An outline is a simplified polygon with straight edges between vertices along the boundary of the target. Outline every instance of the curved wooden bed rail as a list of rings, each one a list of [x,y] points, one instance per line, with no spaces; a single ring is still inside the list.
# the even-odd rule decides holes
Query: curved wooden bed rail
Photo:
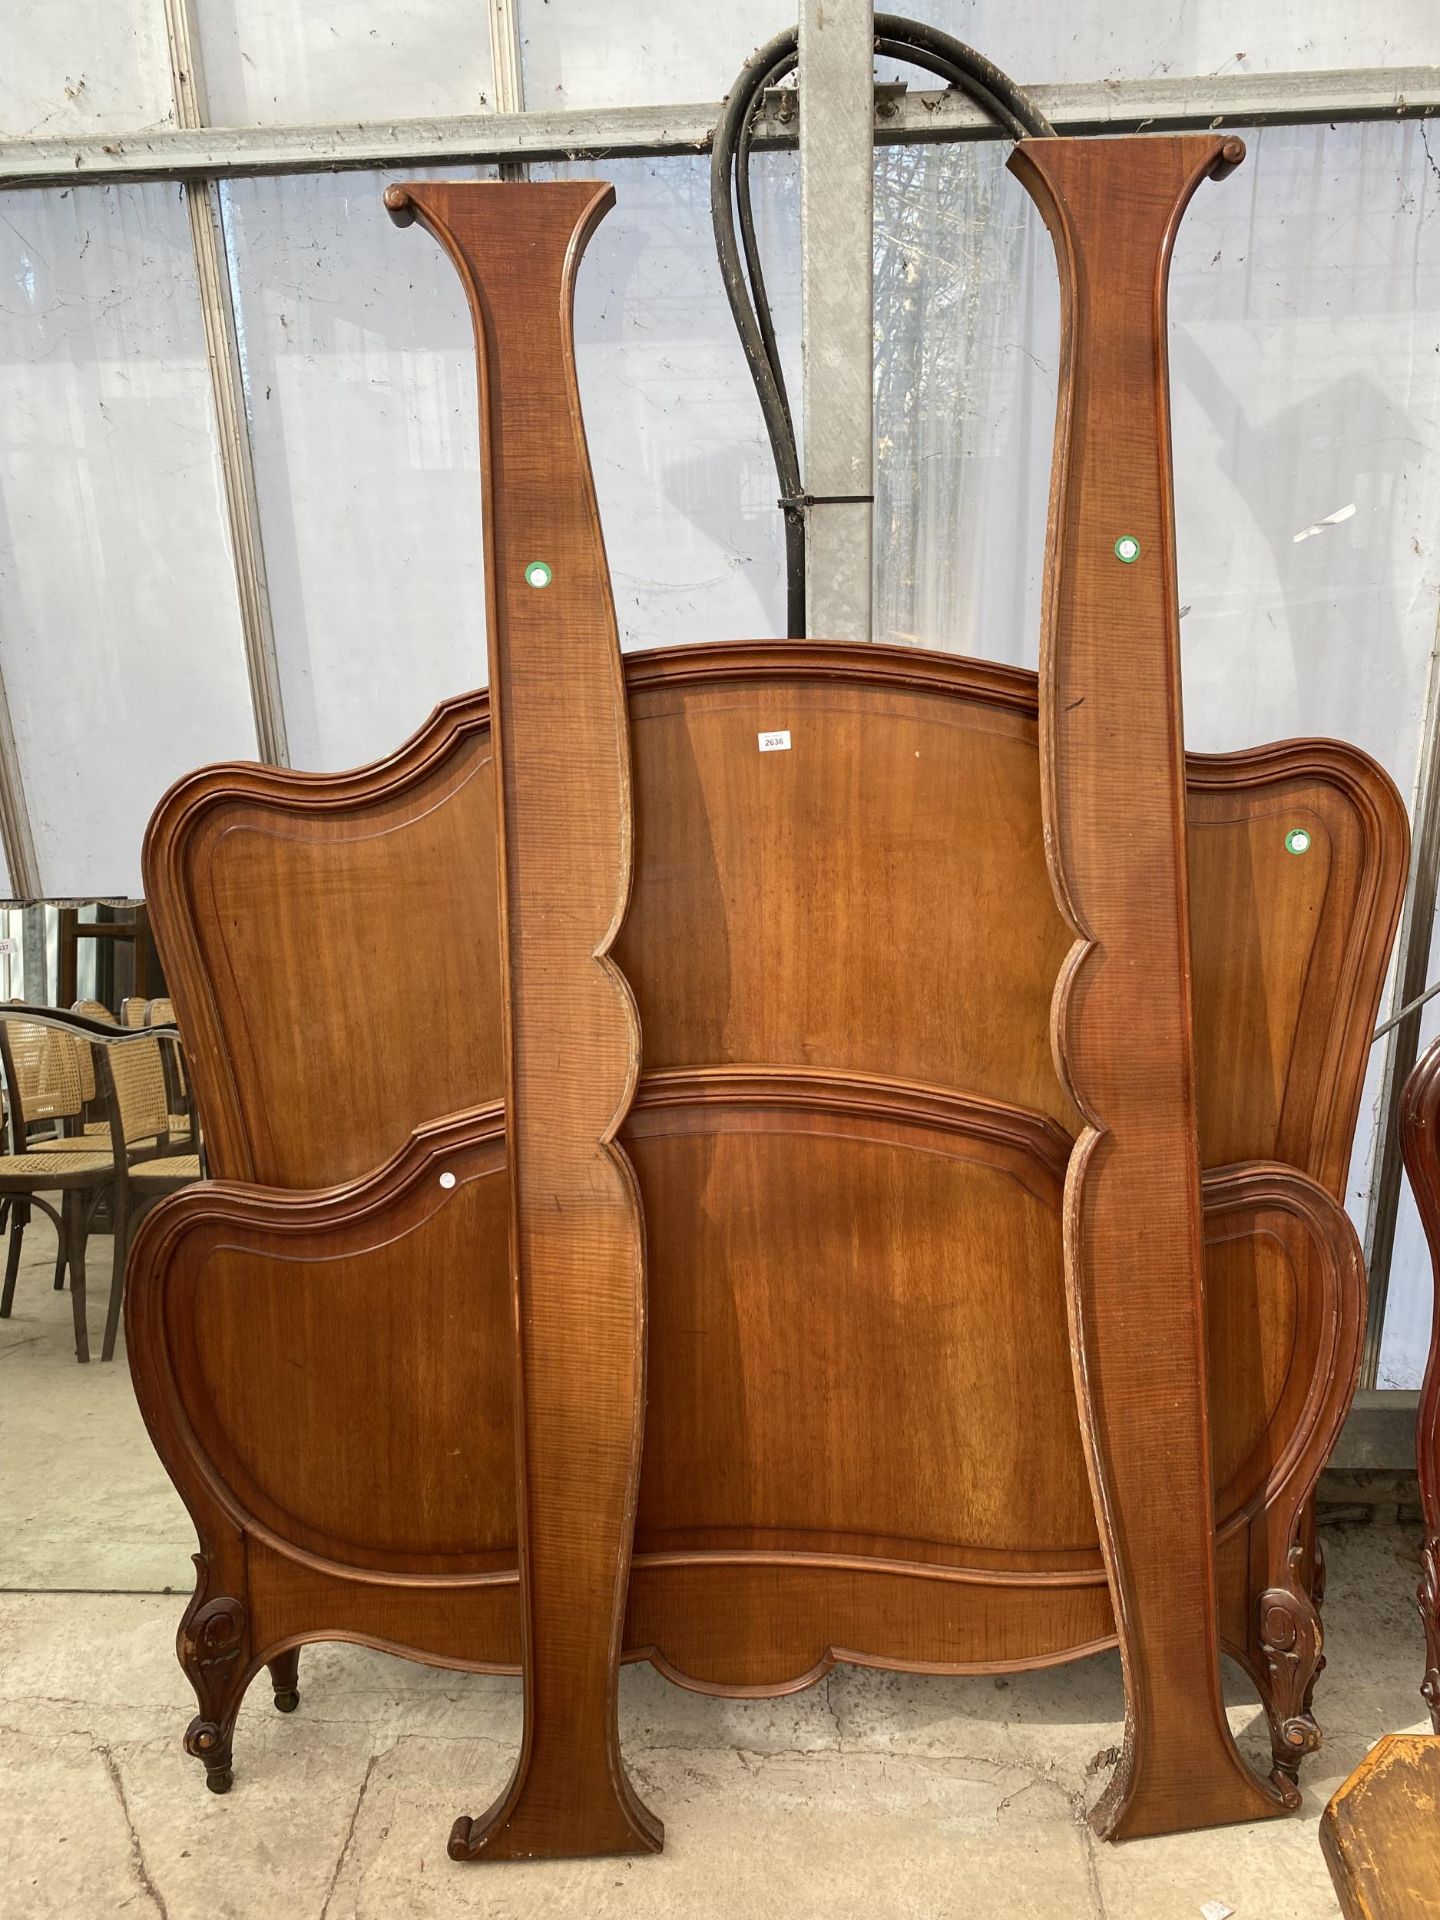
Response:
[[[1166,285],[1175,230],[1197,186],[1244,158],[1238,139],[1021,141],[1010,163],[1039,206],[1054,239],[1061,283],[1062,359],[1041,648],[1041,774],[1047,850],[1056,897],[1076,939],[1057,984],[1051,1030],[1060,1077],[1085,1119],[1067,1179],[1065,1279],[1083,1432],[1117,1612],[1126,1678],[1127,1728],[1115,1776],[1093,1815],[1098,1829],[1117,1838],[1277,1814],[1284,1801],[1242,1761],[1225,1716],[1220,1685],[1203,1314],[1203,1268],[1166,337]],[[1134,1288],[1143,1272],[1145,1311],[1137,1312]]]
[[[1431,1255],[1434,1292],[1431,1341],[1423,1383],[1417,1426],[1417,1463],[1424,1530],[1421,1579],[1417,1599],[1426,1640],[1426,1667],[1421,1688],[1436,1732],[1440,1735],[1440,1043],[1433,1043],[1409,1074],[1403,1093],[1401,1119],[1403,1156]]]
[[[509,1789],[485,1815],[457,1819],[449,1848],[455,1858],[655,1851],[664,1831],[631,1787],[619,1750],[616,1691],[621,1629],[638,1479],[645,1398],[644,1231],[632,1168],[614,1139],[632,1099],[640,1056],[640,1027],[628,984],[609,955],[626,910],[632,871],[629,741],[618,637],[583,427],[574,361],[572,311],[578,261],[615,192],[596,182],[554,182],[516,198],[506,185],[427,183],[387,188],[385,203],[400,225],[418,219],[448,253],[464,284],[476,332],[500,861],[499,890],[512,1255],[519,1343],[518,1437],[525,1720],[521,1754]]]

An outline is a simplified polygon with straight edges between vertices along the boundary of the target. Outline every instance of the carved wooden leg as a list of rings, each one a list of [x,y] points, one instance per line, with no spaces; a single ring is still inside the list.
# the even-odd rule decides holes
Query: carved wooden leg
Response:
[[[1440,1735],[1440,1535],[1430,1535],[1422,1548],[1422,1578],[1416,1594],[1424,1628],[1426,1645],[1426,1669],[1421,1689],[1429,1710],[1434,1731]]]
[[[269,1661],[268,1666],[274,1692],[274,1703],[278,1711],[292,1713],[299,1705],[298,1675],[300,1651],[298,1645]]]
[[[1304,1551],[1298,1544],[1290,1552],[1291,1579],[1283,1586],[1274,1586],[1262,1592],[1257,1603],[1257,1641],[1269,1685],[1265,1704],[1269,1719],[1277,1786],[1297,1785],[1300,1759],[1321,1747],[1321,1731],[1311,1712],[1315,1681],[1324,1662],[1322,1651],[1323,1638],[1318,1607],[1305,1589],[1301,1574],[1304,1563]]]
[[[1322,1616],[1326,1589],[1327,1569],[1324,1547],[1315,1530],[1315,1511],[1313,1501],[1308,1509],[1307,1518],[1312,1536],[1310,1540],[1310,1596],[1317,1616]],[[1316,1661],[1304,1702],[1304,1713],[1311,1714],[1316,1683],[1327,1665],[1326,1657],[1321,1650]]]
[[[200,1711],[190,1723],[184,1737],[184,1750],[205,1763],[207,1788],[216,1793],[227,1793],[232,1783],[232,1740],[234,1724],[244,1692],[248,1662],[248,1635],[245,1609],[241,1601],[227,1594],[208,1599],[208,1567],[203,1555],[194,1556],[199,1576],[198,1588],[179,1630],[176,1652],[196,1694]]]
[[[29,1206],[22,1200],[15,1200],[10,1230],[3,1290],[0,1294],[0,1317],[10,1317],[22,1248],[24,1232],[29,1216]]]

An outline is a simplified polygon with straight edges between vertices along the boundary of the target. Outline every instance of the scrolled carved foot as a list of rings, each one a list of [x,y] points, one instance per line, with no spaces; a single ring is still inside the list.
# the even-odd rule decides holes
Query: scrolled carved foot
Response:
[[[203,1762],[206,1769],[206,1784],[210,1791],[219,1794],[227,1793],[234,1782],[230,1739],[215,1722],[198,1717],[191,1721],[184,1738],[185,1751]]]
[[[1272,1756],[1276,1770],[1297,1786],[1300,1761],[1309,1754],[1318,1751],[1322,1743],[1322,1735],[1318,1724],[1307,1711],[1293,1716],[1281,1722],[1272,1735]]]
[[[243,1604],[230,1594],[206,1599],[211,1573],[205,1555],[196,1555],[197,1590],[182,1621],[177,1644],[181,1664],[193,1686],[200,1711],[190,1724],[184,1737],[184,1749],[205,1764],[207,1786],[215,1793],[226,1793],[232,1784],[231,1741],[246,1672],[246,1616]]]
[[[1258,1640],[1269,1681],[1266,1704],[1271,1731],[1275,1783],[1286,1793],[1287,1803],[1298,1805],[1298,1771],[1301,1760],[1321,1747],[1322,1733],[1310,1710],[1315,1681],[1322,1665],[1320,1617],[1312,1600],[1298,1588],[1273,1587],[1261,1594],[1258,1604]]]

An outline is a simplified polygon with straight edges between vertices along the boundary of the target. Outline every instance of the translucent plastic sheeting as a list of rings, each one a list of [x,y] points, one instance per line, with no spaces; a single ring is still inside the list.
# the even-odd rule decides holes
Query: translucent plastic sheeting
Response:
[[[473,336],[459,277],[436,243],[420,228],[397,229],[382,204],[385,185],[400,176],[358,173],[237,181],[224,188],[225,215],[280,676],[292,761],[297,767],[333,770],[365,762],[398,746],[442,698],[485,681],[484,581]]]
[[[218,465],[204,341],[186,208],[175,186],[152,186],[9,193],[0,200],[0,652],[45,894],[89,898],[140,893],[140,842],[150,811],[171,779],[207,759],[254,756],[255,740]]]
[[[1251,0],[1197,0],[1175,7],[1096,0],[1044,0],[1019,8],[1010,0],[929,0],[910,7],[898,2],[888,10],[938,26],[981,52],[1022,82],[1077,82],[1433,63],[1437,56],[1434,0],[1398,0],[1382,9],[1356,8],[1351,0],[1288,0],[1258,9]],[[743,0],[719,8],[707,0],[671,0],[659,7],[634,0],[602,7],[590,0],[520,0],[526,104],[532,110],[719,100],[752,51],[798,19],[795,0]],[[904,74],[913,85],[934,88],[938,80],[882,62],[881,78]]]
[[[172,92],[163,0],[34,0],[6,0],[0,11],[0,138],[41,139],[158,127],[172,120]]]
[[[323,6],[297,4],[295,0],[195,0],[210,121],[217,125],[272,125],[394,119],[480,113],[493,107],[491,54],[486,9],[480,0],[411,0],[403,8],[385,0],[330,0]]]
[[[1261,7],[1248,0],[1183,0],[1169,7],[1138,0],[1036,0],[1020,8],[1010,0],[924,0],[924,5],[894,5],[889,10],[918,17],[968,43],[1021,82],[1068,82],[1240,75],[1250,73],[1432,64],[1438,55],[1434,0],[1390,0],[1390,4],[1356,6],[1353,0],[1274,0]],[[936,85],[909,72],[910,84]],[[886,78],[897,72],[892,63],[882,69]]]
[[[296,766],[343,768],[391,750],[445,697],[486,679],[483,550],[472,330],[458,278],[437,244],[417,228],[396,230],[381,204],[386,175],[349,174],[235,183],[224,190],[272,607],[291,753]],[[783,613],[782,536],[768,449],[714,258],[705,161],[575,167],[614,181],[619,202],[589,244],[576,295],[576,356],[623,641],[640,645],[777,632]],[[766,160],[759,209],[768,242],[794,229],[794,158]],[[798,338],[797,293],[782,274],[781,312],[792,342]]]
[[[874,199],[876,480],[874,638],[1033,665],[1037,654],[1046,510],[1058,371],[1058,287],[1050,238],[1023,189],[1005,170],[1006,147],[982,145],[877,149]]]
[[[623,646],[647,648],[691,641],[771,636],[784,631],[783,525],[776,504],[778,485],[764,425],[722,285],[710,220],[708,159],[534,167],[532,177],[604,177],[614,184],[618,201],[590,243],[577,287],[575,321],[579,382]],[[756,219],[793,406],[800,413],[798,165],[793,154],[759,160],[753,178]]]
[[[1216,752],[1297,733],[1340,734],[1376,754],[1409,798],[1414,781],[1440,582],[1440,184],[1428,161],[1419,123],[1252,132],[1246,164],[1226,181],[1202,185],[1178,234],[1171,280],[1171,373],[1187,736],[1191,746]],[[1051,241],[996,145],[882,151],[877,157],[877,635],[1034,665],[1058,360],[1057,286]]]
[[[798,6],[789,0],[733,0],[721,7],[703,0],[669,0],[663,6],[635,4],[597,5],[594,0],[522,0],[519,11],[526,109],[533,111],[719,101],[728,91],[742,64],[756,48],[798,21]]]

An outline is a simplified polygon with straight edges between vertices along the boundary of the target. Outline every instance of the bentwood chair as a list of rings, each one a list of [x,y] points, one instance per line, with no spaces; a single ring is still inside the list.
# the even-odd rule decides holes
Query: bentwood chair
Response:
[[[28,1129],[38,1120],[79,1120],[83,1114],[81,1047],[71,1034],[34,1018],[34,1009],[0,1006],[0,1050],[11,1122],[11,1151],[0,1157],[0,1195],[9,1201],[10,1231],[3,1289],[0,1293],[0,1317],[10,1317],[25,1231],[35,1206],[55,1223],[63,1265],[70,1270],[76,1358],[83,1363],[89,1359],[86,1301],[85,1246],[96,1211],[107,1195],[118,1218],[128,1212],[126,1159],[107,1069],[100,1069],[109,1117],[107,1139],[71,1140],[58,1152],[50,1142],[31,1142]],[[117,1234],[113,1258],[112,1296],[123,1284],[124,1243]],[[41,1195],[59,1195],[59,1208]]]
[[[137,1035],[115,1059],[125,1062],[116,1079],[122,1105],[122,1122],[127,1156],[131,1164],[164,1156],[179,1142],[172,1141],[168,1075],[163,1058],[168,1033],[141,1034],[139,1024],[124,1031]],[[103,1119],[89,1120],[79,1132],[67,1132],[44,1142],[53,1151],[84,1150],[95,1137],[108,1138],[108,1123]],[[86,1053],[81,1078],[89,1077],[87,1100],[96,1098],[91,1041],[80,1042]],[[91,1019],[98,1017],[90,1010],[99,1003],[77,1002],[73,1011]],[[102,1009],[103,1024],[115,1027],[114,1016]]]
[[[170,1087],[163,1065],[162,1050],[169,1041],[178,1053],[178,1034],[149,1030],[142,1025],[131,1030],[135,1037],[108,1049],[124,1144],[130,1157],[124,1205],[116,1208],[114,1230],[117,1245],[127,1248],[140,1217],[159,1199],[205,1177],[198,1152],[170,1152]],[[115,1287],[109,1301],[102,1359],[112,1358],[119,1322],[122,1289]],[[135,1143],[143,1143],[146,1150],[136,1155]]]
[[[24,1099],[28,1058],[54,1059],[41,1094],[53,1118],[68,1119],[82,1111],[78,1058],[82,1049],[92,1050],[97,1087],[107,1113],[108,1152],[95,1136],[41,1144],[0,1159],[0,1194],[17,1196],[0,1317],[10,1314],[23,1230],[18,1210],[33,1201],[55,1221],[61,1238],[61,1260],[71,1273],[77,1359],[89,1360],[85,1307],[85,1243],[102,1200],[107,1201],[114,1244],[102,1360],[113,1359],[121,1311],[125,1257],[139,1215],[162,1196],[205,1177],[198,1153],[168,1154],[168,1096],[160,1048],[178,1036],[67,1015],[51,1009],[0,1007],[0,1042],[18,1141],[27,1139]],[[63,1194],[60,1212],[38,1197],[37,1188]],[[69,1071],[59,1092],[54,1085],[69,1061]]]

